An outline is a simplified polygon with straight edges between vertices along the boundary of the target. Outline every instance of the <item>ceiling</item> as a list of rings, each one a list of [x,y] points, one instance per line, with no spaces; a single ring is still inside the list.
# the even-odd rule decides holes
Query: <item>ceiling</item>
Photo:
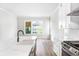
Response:
[[[14,14],[18,16],[50,16],[58,5],[58,3],[0,3],[0,8],[2,8],[8,11],[9,12]]]

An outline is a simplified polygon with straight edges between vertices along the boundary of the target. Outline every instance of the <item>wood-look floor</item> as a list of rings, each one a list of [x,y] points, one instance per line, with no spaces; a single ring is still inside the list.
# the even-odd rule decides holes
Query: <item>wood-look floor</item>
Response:
[[[51,40],[39,39],[37,40],[37,44],[36,55],[39,56],[56,56],[56,55],[53,51],[53,45],[51,41]]]

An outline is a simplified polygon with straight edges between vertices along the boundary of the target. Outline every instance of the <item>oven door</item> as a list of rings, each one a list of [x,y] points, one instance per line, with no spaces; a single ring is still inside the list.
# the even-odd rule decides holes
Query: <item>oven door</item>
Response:
[[[66,53],[69,51],[67,49],[66,52],[64,48],[62,48],[62,56],[71,56],[70,53]]]
[[[66,43],[64,42],[63,41],[62,48],[62,56],[78,56],[79,54],[79,50]]]

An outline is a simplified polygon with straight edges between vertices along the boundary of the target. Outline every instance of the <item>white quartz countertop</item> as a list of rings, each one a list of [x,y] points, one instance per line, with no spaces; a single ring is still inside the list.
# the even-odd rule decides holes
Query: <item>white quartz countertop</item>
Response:
[[[0,56],[29,56],[29,54],[31,50],[34,45],[34,40],[24,40],[21,42],[17,43],[13,45],[14,44],[10,45],[5,45],[5,46],[6,47],[2,48],[0,48]],[[2,45],[2,46],[2,47],[4,46]],[[0,47],[1,47],[1,46],[0,46]]]
[[[30,53],[32,48],[33,48],[35,44],[35,39],[38,37],[34,36],[20,36],[20,40],[19,38],[20,41],[18,42],[17,43],[15,39],[1,40],[0,41],[0,56],[29,56]]]
[[[28,56],[31,50],[32,46],[15,46],[15,47],[4,50],[0,51],[0,56]]]

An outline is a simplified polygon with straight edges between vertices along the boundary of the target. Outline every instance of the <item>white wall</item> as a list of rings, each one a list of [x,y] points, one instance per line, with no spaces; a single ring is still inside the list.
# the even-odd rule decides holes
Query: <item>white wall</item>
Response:
[[[0,8],[0,51],[2,49],[6,49],[7,47],[15,44],[16,42],[16,17],[11,13],[4,9]]]
[[[59,23],[59,7],[57,7],[54,12],[51,16],[51,23],[52,21],[51,27],[52,31],[51,29],[51,39],[53,42],[53,49],[56,54],[59,55],[59,35],[58,37],[59,29],[58,25]]]
[[[49,3],[51,4],[47,3],[48,4],[35,4],[37,3],[33,4],[13,4],[9,3],[11,4],[3,3],[5,4],[0,4],[0,8],[3,8],[5,10],[0,9],[0,40],[1,40],[3,41],[0,41],[0,47],[0,48],[5,47],[7,47],[8,44],[10,48],[11,44],[14,44],[14,41],[16,44],[16,32],[17,24],[16,26],[17,18],[15,17],[20,16],[32,16],[36,17],[45,16],[50,16],[53,12],[55,8],[56,8],[58,4]],[[46,27],[48,29],[44,30],[47,31],[46,34],[50,33],[49,32],[48,28]],[[57,25],[58,26],[56,21],[55,27]],[[54,22],[55,20],[56,19],[53,20]],[[3,46],[1,46],[1,45],[5,45]],[[54,29],[55,30],[57,27]],[[56,18],[56,16],[54,17]]]
[[[17,16],[35,16],[35,17],[39,17],[39,16],[50,16],[50,14],[52,14],[53,11],[56,7],[57,6],[57,3],[53,4],[53,3],[46,3],[45,4],[43,3],[41,4],[40,2],[39,4],[35,3],[33,4],[33,3],[0,3],[0,8],[2,8],[8,11],[9,13],[11,13],[17,17]],[[11,38],[13,36],[12,33],[16,32],[14,30],[15,30],[14,27],[16,28],[16,26],[15,26],[16,23],[15,23],[16,21],[13,18],[11,19],[6,20],[7,19],[7,17],[10,17],[11,18],[12,16],[11,15],[9,16],[9,15],[7,15],[7,13],[6,14],[7,16],[2,15],[3,13],[0,14],[1,15],[0,20],[2,25],[0,25],[1,26],[2,30],[0,28],[2,34],[1,35],[2,38],[4,39],[3,36],[6,36],[6,37],[10,35],[12,35],[12,36],[10,36]],[[9,35],[6,36],[6,34],[4,35],[4,32],[3,32],[4,30],[3,29],[5,29],[5,28],[2,28],[2,27],[4,27],[4,25],[2,23],[5,21],[5,22],[7,22],[8,25],[5,26],[5,27],[7,27],[5,32],[7,33],[9,29],[11,29],[11,31]],[[2,21],[2,18],[5,18],[4,21]],[[8,28],[8,25],[9,25],[9,28]],[[2,12],[1,10],[0,12]],[[48,28],[46,29],[47,30]],[[9,23],[11,23],[9,24]],[[47,32],[47,33],[49,33]],[[14,17],[15,18],[15,17]],[[13,29],[12,29],[13,28]],[[7,39],[8,39],[8,38]]]
[[[28,17],[28,16],[35,17],[48,17],[52,14],[54,9],[56,8],[58,4],[56,2],[55,4],[51,3],[38,3],[40,4],[34,3],[35,4],[31,3],[25,3],[27,4],[22,3],[18,4],[19,3],[15,4],[17,3],[13,4],[10,4],[12,3],[8,4],[7,3],[5,4],[0,4],[0,7],[5,9],[9,11],[10,12],[11,12],[17,16],[21,16]],[[43,35],[49,35],[49,20],[45,20],[44,18],[43,22],[44,20],[44,34]],[[19,23],[17,24],[21,24],[19,26],[19,29],[23,29],[23,24],[22,24],[24,19],[19,20]],[[44,36],[46,37],[48,36]]]
[[[42,22],[40,25],[43,27],[43,33],[42,34],[39,34],[39,35],[49,35],[49,17],[29,17],[29,16],[26,16],[26,17],[21,16],[17,18],[17,28],[18,28],[18,30],[23,30],[24,31],[25,29],[24,29],[24,23],[27,20],[31,21],[32,23],[34,21],[40,22],[40,21]],[[34,34],[31,34],[31,35],[34,35]],[[26,34],[25,35],[26,35]],[[38,34],[37,34],[38,35]]]
[[[59,4],[55,3],[5,3],[3,4],[4,3],[0,4],[0,8],[3,8],[9,11],[10,12],[11,12],[17,15],[18,16],[50,16],[50,13],[51,15],[53,11],[57,6]]]

